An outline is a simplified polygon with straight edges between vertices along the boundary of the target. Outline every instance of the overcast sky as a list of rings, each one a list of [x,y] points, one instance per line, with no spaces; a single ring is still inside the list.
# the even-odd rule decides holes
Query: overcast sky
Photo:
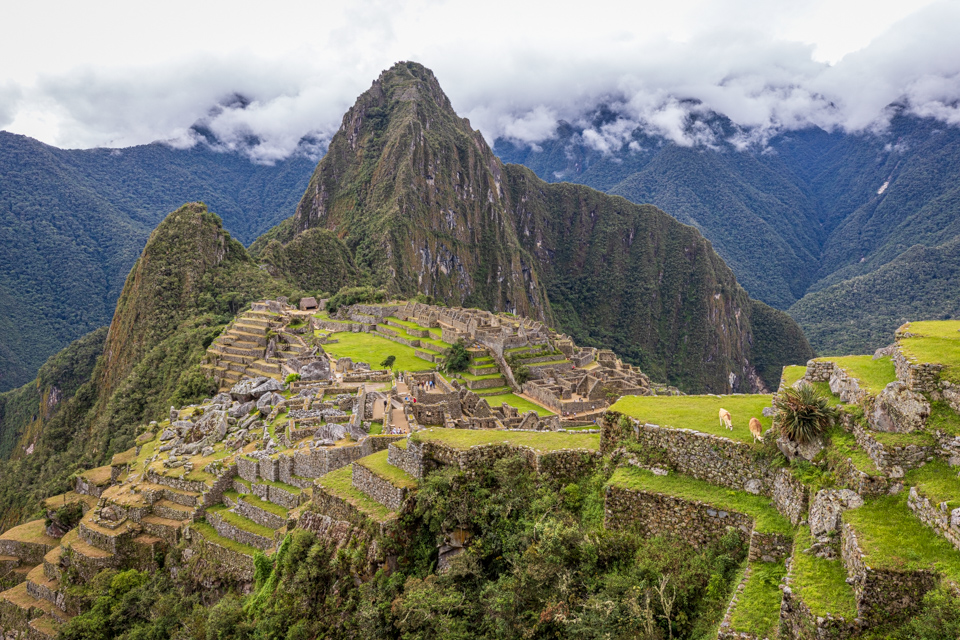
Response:
[[[584,137],[599,149],[615,147],[636,125],[686,145],[697,141],[685,123],[691,108],[721,111],[742,128],[742,141],[761,141],[775,131],[812,125],[859,130],[882,127],[887,104],[902,100],[913,112],[960,125],[960,0],[641,0],[447,2],[443,0],[270,2],[175,0],[153,4],[95,0],[87,3],[36,0],[4,3],[0,59],[0,127],[62,147],[128,146],[162,139],[183,146],[191,144],[190,126],[202,118],[228,144],[254,133],[262,142],[250,153],[264,162],[287,156],[307,132],[327,139],[340,124],[341,115],[382,70],[401,60],[416,60],[433,69],[456,109],[490,140],[502,135],[531,145],[552,135],[558,118],[575,121],[600,102],[615,104],[623,120]],[[242,109],[232,97],[238,94],[252,101]]]

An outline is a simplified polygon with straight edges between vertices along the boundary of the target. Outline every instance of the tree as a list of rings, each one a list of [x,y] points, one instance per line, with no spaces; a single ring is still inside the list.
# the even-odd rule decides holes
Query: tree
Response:
[[[386,368],[391,369],[395,363],[396,357],[393,355],[388,355],[380,364],[380,366]]]
[[[464,371],[468,368],[470,360],[470,355],[463,340],[459,339],[451,348],[444,362],[444,370],[449,373],[455,373]]]

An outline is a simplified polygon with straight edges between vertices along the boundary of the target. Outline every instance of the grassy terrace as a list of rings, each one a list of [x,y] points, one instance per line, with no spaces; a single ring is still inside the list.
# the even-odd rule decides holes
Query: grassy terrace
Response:
[[[339,340],[334,344],[325,345],[325,351],[336,357],[349,357],[355,362],[367,362],[375,369],[388,355],[394,355],[396,359],[393,370],[412,371],[427,371],[435,369],[435,364],[415,356],[415,348],[394,342],[382,337],[367,333],[338,332],[330,335],[332,339]]]
[[[277,481],[273,481],[261,478],[258,478],[255,484],[258,484],[270,486],[286,491],[294,495],[299,495],[302,491],[299,487],[281,482]]]
[[[253,494],[244,494],[238,498],[248,504],[283,518],[288,517],[288,510],[281,506],[261,499],[257,496]]]
[[[960,321],[956,320],[944,321],[911,322],[906,325],[906,331],[915,336],[901,339],[899,343],[904,354],[919,363],[938,363],[944,365],[940,377],[955,382],[960,382]]]
[[[960,506],[960,480],[955,469],[951,469],[944,461],[937,459],[917,469],[911,470],[907,475],[906,480],[909,485],[916,486],[917,490],[935,505],[945,501],[951,511]]]
[[[886,496],[867,501],[863,507],[843,512],[843,521],[850,524],[856,532],[867,566],[903,570],[934,569],[943,576],[955,581],[960,580],[960,553],[946,540],[921,523],[910,511],[906,505],[907,495],[905,491],[895,496]]]
[[[417,484],[415,479],[405,472],[397,467],[391,465],[387,462],[388,450],[383,450],[360,459],[354,463],[359,465],[367,469],[379,477],[389,482],[397,487],[411,489],[416,488]]]
[[[806,372],[806,366],[802,365],[785,366],[782,373],[782,380],[787,387],[792,385],[804,377]]]
[[[516,432],[491,430],[441,429],[426,429],[410,436],[417,441],[442,443],[455,448],[467,449],[473,446],[500,443],[505,443],[517,446],[527,446],[539,452],[547,452],[565,449],[584,449],[592,451],[599,450],[600,439],[598,434],[578,434],[559,432]]]
[[[465,371],[456,374],[457,377],[467,380],[484,380],[502,377],[502,375],[498,372],[493,374],[479,375],[475,375]]]
[[[381,523],[391,518],[394,514],[383,505],[373,500],[352,486],[352,465],[348,465],[339,469],[321,476],[315,483],[330,493],[346,501],[368,516]]]
[[[748,566],[750,572],[747,581],[735,607],[731,613],[731,626],[734,631],[752,634],[758,638],[775,637],[778,629],[782,596],[779,585],[786,572],[785,563],[750,562]]]
[[[887,384],[896,380],[895,366],[891,357],[884,357],[874,360],[871,355],[861,355],[857,356],[827,357],[816,359],[820,361],[829,361],[840,367],[850,376],[857,379],[864,390],[875,395],[879,394]]]
[[[37,519],[12,528],[0,535],[0,539],[5,540],[14,540],[22,542],[31,543],[44,544],[50,546],[58,546],[59,540],[46,534],[44,519]]]
[[[960,435],[960,416],[944,401],[931,402],[931,413],[926,425],[926,430],[929,432],[942,431],[950,435]]]
[[[225,522],[243,530],[271,539],[274,537],[275,531],[271,529],[230,511],[223,505],[219,505],[206,508],[207,512],[214,513],[221,517]]]
[[[801,552],[809,548],[813,542],[809,527],[800,527],[797,534],[791,568],[791,588],[809,607],[814,616],[825,616],[831,614],[852,621],[856,616],[856,605],[853,587],[846,582],[847,572],[841,559],[828,560]]]
[[[772,419],[762,415],[762,409],[771,405],[771,396],[759,394],[718,396],[709,395],[691,396],[624,396],[609,409],[620,412],[642,422],[668,428],[687,429],[729,438],[747,443],[754,442],[749,429],[749,418],[754,417],[759,419],[765,431],[771,427]],[[729,430],[720,424],[718,413],[722,407],[732,414],[733,430]]]
[[[422,346],[428,345],[434,347],[433,352],[439,352],[445,349],[449,349],[452,345],[434,337],[430,337],[426,338],[412,335],[404,330],[393,326],[383,325],[400,337],[409,340],[419,340]],[[412,328],[430,332],[427,328],[415,324]],[[430,336],[434,335],[431,331]]]
[[[607,484],[627,489],[659,493],[711,505],[723,510],[741,513],[755,520],[755,529],[759,532],[792,535],[792,525],[770,504],[770,499],[745,492],[722,488],[700,480],[674,473],[664,476],[658,476],[648,471],[632,467],[620,467],[611,477]]]
[[[850,459],[857,470],[874,476],[881,475],[873,461],[857,444],[853,435],[839,427],[835,427],[829,432],[830,446],[827,451],[828,458],[835,460],[839,459],[843,460]]]
[[[201,535],[205,540],[238,553],[252,557],[259,550],[251,546],[246,545],[224,537],[220,536],[211,525],[203,521],[196,521],[190,525],[190,528]]]
[[[545,408],[517,395],[512,393],[490,396],[484,396],[491,407],[497,407],[504,403],[516,408],[523,414],[531,410],[536,411],[540,417],[555,415]]]

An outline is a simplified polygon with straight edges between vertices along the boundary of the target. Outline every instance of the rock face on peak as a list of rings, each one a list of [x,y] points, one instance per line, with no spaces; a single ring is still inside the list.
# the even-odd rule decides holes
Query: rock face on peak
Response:
[[[502,164],[478,131],[456,114],[432,72],[421,65],[405,61],[384,72],[347,112],[294,214],[251,246],[252,253],[304,288],[306,279],[285,267],[303,235],[321,228],[342,242],[355,267],[375,284],[406,298],[422,292],[448,304],[515,312],[547,322],[589,346],[610,347],[657,378],[691,392],[753,391],[777,384],[782,364],[805,361],[814,354],[796,324],[784,314],[750,299],[721,258],[695,228],[682,224],[653,206],[643,206],[575,184],[547,184],[523,166]],[[336,255],[341,249],[332,246],[326,255]]]

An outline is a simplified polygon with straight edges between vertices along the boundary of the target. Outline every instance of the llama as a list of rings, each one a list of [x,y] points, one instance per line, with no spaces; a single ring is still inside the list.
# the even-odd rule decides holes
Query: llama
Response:
[[[751,417],[749,423],[749,427],[750,431],[754,438],[754,441],[758,441],[762,439],[763,429],[760,421],[756,417]]]
[[[727,409],[720,408],[719,413],[719,417],[721,426],[725,426],[729,430],[733,430],[732,421],[732,417],[729,411],[725,410]]]

